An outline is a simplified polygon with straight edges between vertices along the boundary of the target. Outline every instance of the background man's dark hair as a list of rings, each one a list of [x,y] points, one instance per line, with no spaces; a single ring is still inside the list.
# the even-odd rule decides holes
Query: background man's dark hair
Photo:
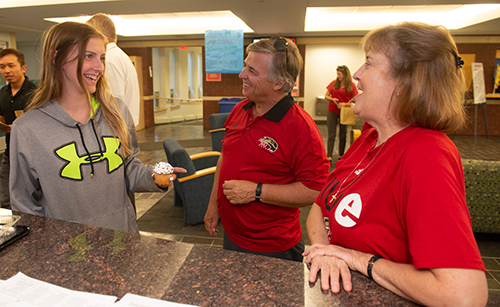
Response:
[[[21,67],[25,65],[25,59],[24,54],[20,51],[16,49],[11,48],[7,48],[0,51],[0,58],[2,58],[7,55],[11,54],[16,55],[19,63],[20,63]]]

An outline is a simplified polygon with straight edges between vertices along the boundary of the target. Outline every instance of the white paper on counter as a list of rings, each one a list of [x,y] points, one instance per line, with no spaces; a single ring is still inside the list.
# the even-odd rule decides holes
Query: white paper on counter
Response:
[[[35,279],[29,277],[20,272],[19,273],[0,284],[0,297],[9,296],[19,300],[18,305],[12,305],[15,306],[30,307],[34,306],[39,307],[65,307],[69,306],[76,307],[113,307],[118,297],[71,290]],[[31,305],[23,305],[19,302],[29,303]],[[4,306],[2,300],[0,300],[0,306]]]
[[[150,298],[129,293],[127,293],[120,301],[114,304],[114,307],[184,307],[182,306],[188,307],[195,306],[191,305],[182,304],[161,300]]]
[[[8,306],[9,307],[38,307],[28,302],[23,301],[15,297],[0,291],[0,307]]]
[[[0,215],[12,215],[12,211],[10,209],[0,208]]]

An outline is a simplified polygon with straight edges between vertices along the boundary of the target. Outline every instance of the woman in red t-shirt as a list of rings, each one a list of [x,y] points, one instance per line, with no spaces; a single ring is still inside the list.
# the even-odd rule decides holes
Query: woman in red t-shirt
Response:
[[[337,78],[328,85],[324,98],[330,101],[328,108],[327,123],[328,134],[327,151],[327,158],[331,161],[336,134],[337,122],[339,125],[339,159],[344,154],[346,141],[347,127],[348,126],[340,124],[340,107],[348,107],[350,102],[358,93],[356,86],[352,81],[352,78],[349,70],[347,66],[342,65],[337,67]]]
[[[322,290],[338,293],[342,287],[349,292],[357,286],[351,276],[356,271],[398,295],[425,306],[485,306],[488,299],[488,286],[483,262],[471,226],[471,220],[466,201],[463,168],[459,152],[447,135],[463,126],[466,120],[463,104],[463,95],[466,89],[462,67],[464,63],[448,30],[443,27],[411,22],[406,22],[372,30],[363,40],[363,48],[366,54],[365,63],[352,75],[362,93],[357,96],[353,112],[373,127],[365,130],[338,162],[309,212],[307,226],[310,246],[303,255],[308,258],[303,262],[310,265],[309,282],[315,283],[320,272]]]

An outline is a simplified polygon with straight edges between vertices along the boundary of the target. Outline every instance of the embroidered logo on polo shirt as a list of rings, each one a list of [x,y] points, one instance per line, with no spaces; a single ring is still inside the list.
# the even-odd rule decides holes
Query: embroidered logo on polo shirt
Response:
[[[266,136],[260,139],[259,140],[260,144],[258,145],[261,147],[272,153],[276,152],[276,151],[278,148],[278,143],[273,139],[269,137]]]

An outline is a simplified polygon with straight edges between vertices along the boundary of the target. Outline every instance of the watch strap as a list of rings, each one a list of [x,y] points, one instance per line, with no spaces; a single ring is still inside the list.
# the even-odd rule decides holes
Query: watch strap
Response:
[[[376,256],[371,257],[369,261],[368,260],[367,274],[370,279],[373,279],[372,273],[373,265],[377,260],[382,259],[383,259],[383,257],[379,255],[374,255]]]
[[[260,201],[261,194],[262,190],[262,183],[259,182],[257,185],[257,187],[255,193],[255,201]]]

